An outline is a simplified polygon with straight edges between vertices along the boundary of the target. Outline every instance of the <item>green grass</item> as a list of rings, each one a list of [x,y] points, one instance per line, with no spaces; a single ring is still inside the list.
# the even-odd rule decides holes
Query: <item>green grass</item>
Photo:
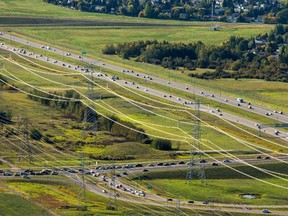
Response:
[[[0,206],[1,212],[0,210],[0,215],[11,216],[16,216],[29,215],[34,216],[41,215],[46,216],[50,215],[47,211],[30,202],[23,198],[19,196],[9,193],[5,192],[7,193],[0,193]]]
[[[185,184],[186,170],[176,170],[172,172],[151,172],[140,175],[142,180],[142,184],[145,188],[148,184],[153,185],[154,192],[166,196],[171,197],[171,193],[175,196],[181,193],[181,199],[202,201],[209,200],[209,197],[215,197],[216,202],[249,204],[256,205],[288,205],[288,200],[285,193],[281,192],[283,189],[251,179],[224,167],[205,168],[207,185],[203,184],[200,180],[192,180],[191,184]],[[243,165],[241,166],[233,166],[233,167],[243,172],[274,184],[285,186],[286,182],[282,180],[273,178],[270,176],[254,169]],[[286,164],[273,163],[271,164],[261,164],[257,166],[270,170],[287,174],[288,170]],[[243,199],[240,195],[243,194],[259,194],[258,199]],[[139,177],[134,177],[135,182]]]

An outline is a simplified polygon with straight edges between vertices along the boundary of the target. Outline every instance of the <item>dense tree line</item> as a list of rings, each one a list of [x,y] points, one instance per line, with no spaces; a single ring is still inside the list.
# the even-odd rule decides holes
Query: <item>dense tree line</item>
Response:
[[[87,12],[94,12],[112,14],[118,14],[128,16],[165,19],[199,20],[206,20],[210,19],[211,11],[211,1],[203,0],[198,1],[190,0],[169,0],[165,1],[159,0],[42,0],[49,3]],[[249,0],[245,1],[239,0],[224,0],[223,2],[219,1],[214,1],[213,6],[214,9],[224,9],[217,12],[217,18],[220,17],[220,20],[225,21],[227,17],[233,15],[236,11],[239,15],[238,21],[245,21],[245,17],[257,18],[259,16],[267,15],[267,20],[271,23],[271,17],[273,18],[273,22],[279,21],[279,23],[288,23],[282,21],[286,19],[284,9],[288,8],[288,4],[281,3],[277,0],[273,1],[261,0]],[[280,12],[276,20],[274,14]]]
[[[81,101],[70,100],[65,101],[61,100],[56,100],[60,98],[59,97],[51,95],[35,90],[34,90],[32,94],[27,97],[30,99],[39,102],[44,105],[52,107],[62,111],[66,114],[76,117],[79,121],[83,120],[86,111],[86,118],[89,122],[97,124],[96,127],[100,130],[106,131],[110,131],[117,136],[125,137],[126,141],[131,141],[144,142],[148,137],[143,129],[136,127],[132,123],[124,121],[120,119],[115,116],[106,117],[98,115],[95,111],[87,107],[81,103]],[[61,94],[55,92],[52,94],[56,95],[63,96],[67,98],[76,99],[80,99],[80,95],[72,90],[68,90]],[[33,138],[41,137],[37,133]]]
[[[204,68],[215,69],[215,72],[209,72],[201,74],[191,73],[190,76],[206,79],[221,78],[254,78],[277,81],[288,82],[288,72],[287,68],[288,60],[288,26],[280,25],[276,25],[274,29],[270,33],[261,34],[254,38],[246,39],[242,37],[232,36],[220,46],[207,46],[201,42],[191,43],[170,43],[166,41],[160,42],[156,40],[150,41],[141,41],[117,44],[118,45],[108,45],[101,51],[105,54],[116,54],[126,59],[133,58],[137,61],[160,65],[166,68],[180,70],[184,68],[192,70],[196,68]]]

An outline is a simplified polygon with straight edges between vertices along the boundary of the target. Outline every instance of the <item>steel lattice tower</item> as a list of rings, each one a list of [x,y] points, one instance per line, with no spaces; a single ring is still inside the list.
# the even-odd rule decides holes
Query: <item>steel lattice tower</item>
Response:
[[[80,190],[78,194],[79,205],[79,209],[85,211],[87,210],[86,199],[86,193],[85,176],[85,167],[84,158],[84,154],[82,151],[81,156],[81,161],[80,165],[82,170],[81,171],[81,186]]]
[[[20,163],[21,163],[26,159],[28,160],[30,164],[33,163],[33,154],[32,149],[29,143],[28,142],[29,133],[28,126],[28,119],[26,118],[24,118],[22,122],[18,116],[18,136],[21,137],[21,143],[20,148],[18,154],[18,158],[17,162]]]
[[[200,103],[198,98],[196,98],[195,103],[195,115],[194,124],[192,132],[193,136],[193,142],[190,153],[190,160],[189,167],[186,174],[186,184],[190,184],[192,179],[198,179],[198,178],[204,183],[206,183],[206,179],[204,166],[203,163],[199,163],[203,160],[203,154],[201,140],[201,133],[200,112]]]

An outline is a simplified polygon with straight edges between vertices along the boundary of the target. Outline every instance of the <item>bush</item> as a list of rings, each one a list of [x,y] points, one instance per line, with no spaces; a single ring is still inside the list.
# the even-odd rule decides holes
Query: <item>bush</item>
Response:
[[[152,147],[159,150],[171,150],[172,148],[172,144],[170,140],[160,139],[154,139],[151,144],[151,148]]]
[[[42,137],[42,135],[40,131],[36,129],[32,129],[30,135],[31,139],[38,140],[40,140]]]

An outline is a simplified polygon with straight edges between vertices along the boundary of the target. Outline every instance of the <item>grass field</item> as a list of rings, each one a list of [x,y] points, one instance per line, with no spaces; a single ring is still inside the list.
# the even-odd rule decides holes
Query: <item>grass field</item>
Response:
[[[258,205],[287,205],[288,201],[286,193],[281,192],[283,189],[251,179],[227,168],[221,167],[205,168],[207,186],[199,180],[192,180],[191,184],[185,184],[186,170],[178,170],[171,172],[151,172],[140,175],[141,183],[144,187],[152,185],[154,189],[154,192],[165,196],[175,198],[172,195],[176,196],[181,194],[181,198],[185,200],[198,200],[202,201],[209,200],[213,196],[216,202]],[[287,183],[282,180],[273,178],[272,177],[259,171],[255,172],[255,169],[244,166],[233,166],[238,170],[246,173],[255,177],[273,184],[285,186]],[[287,174],[288,172],[286,164],[280,164],[275,163],[271,164],[266,164],[256,165],[259,167]],[[244,199],[241,195],[243,194],[255,194],[259,196],[255,199]],[[135,182],[138,178],[138,175],[134,177]]]

